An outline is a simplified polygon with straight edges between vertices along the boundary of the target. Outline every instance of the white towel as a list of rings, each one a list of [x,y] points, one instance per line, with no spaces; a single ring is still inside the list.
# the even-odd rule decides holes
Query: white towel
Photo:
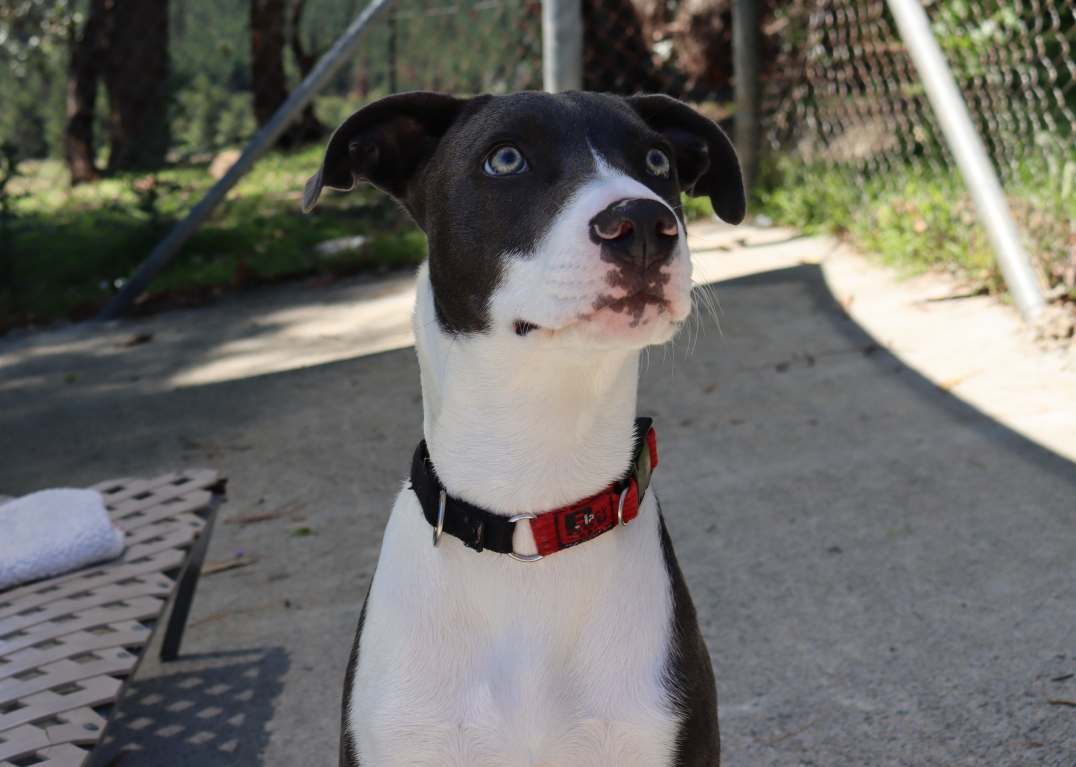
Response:
[[[118,557],[124,549],[124,531],[110,522],[100,493],[94,490],[76,489],[47,489],[0,504],[0,590],[22,583],[58,575],[88,565]]]

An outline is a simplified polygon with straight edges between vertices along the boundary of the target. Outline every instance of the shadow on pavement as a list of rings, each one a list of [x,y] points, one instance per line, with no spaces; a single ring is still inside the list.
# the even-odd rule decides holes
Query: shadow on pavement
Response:
[[[289,666],[287,653],[279,647],[258,650],[205,654],[187,657],[159,667],[163,675],[138,680],[128,688],[113,714],[101,744],[87,767],[105,767],[109,765],[167,767],[218,767],[260,764],[270,736],[266,726],[273,719],[275,699],[283,692],[283,678]]]

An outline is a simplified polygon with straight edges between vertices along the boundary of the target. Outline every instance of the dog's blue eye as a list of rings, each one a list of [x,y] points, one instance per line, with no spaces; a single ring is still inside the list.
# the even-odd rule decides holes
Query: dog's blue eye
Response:
[[[527,163],[521,152],[514,147],[505,145],[495,150],[486,160],[484,169],[488,174],[496,176],[505,176],[520,173],[527,169]]]
[[[651,149],[648,153],[646,159],[647,170],[653,175],[661,177],[668,177],[670,170],[670,161],[666,154],[660,150],[656,149]]]

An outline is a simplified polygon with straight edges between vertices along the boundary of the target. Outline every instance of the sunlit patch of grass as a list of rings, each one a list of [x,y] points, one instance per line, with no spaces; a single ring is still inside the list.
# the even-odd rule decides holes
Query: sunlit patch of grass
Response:
[[[822,166],[804,167],[787,158],[769,165],[752,206],[778,222],[811,233],[825,233],[845,238],[867,253],[875,254],[884,262],[911,274],[933,269],[947,271],[975,283],[982,290],[992,293],[1004,291],[1004,284],[992,250],[977,219],[976,212],[960,177],[922,166],[913,166],[885,176],[868,178]],[[1050,287],[1076,300],[1076,200],[1071,180],[1046,170],[1023,168],[1006,187],[1010,205],[1035,264]]]
[[[153,174],[129,174],[71,188],[63,164],[57,161],[25,163],[15,186],[14,286],[0,296],[0,328],[93,316],[161,240],[215,182],[208,172],[209,158],[202,162],[167,168]],[[412,266],[426,257],[425,237],[391,199],[371,188],[362,188],[345,195],[327,191],[313,214],[303,215],[299,209],[303,185],[321,162],[321,146],[290,152],[277,152],[264,157],[227,197],[208,222],[190,239],[174,262],[152,282],[149,293],[193,291],[213,287],[244,287],[254,283],[310,274],[345,274],[359,271]],[[312,248],[328,239],[364,235],[367,242],[359,249],[319,257]]]

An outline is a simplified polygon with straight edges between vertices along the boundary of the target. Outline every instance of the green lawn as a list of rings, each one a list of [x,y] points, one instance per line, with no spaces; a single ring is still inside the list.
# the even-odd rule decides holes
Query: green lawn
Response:
[[[764,213],[777,222],[810,233],[826,233],[845,238],[861,249],[908,273],[943,269],[972,283],[972,289],[990,293],[1004,292],[1004,283],[961,178],[924,165],[911,165],[888,175],[870,178],[824,166],[806,167],[786,158],[768,167],[753,206],[754,213]],[[1031,257],[1050,288],[1059,291],[1061,299],[1076,303],[1076,196],[1069,164],[1057,168],[1023,168],[1006,185],[1009,203]]]
[[[8,185],[14,216],[9,237],[13,253],[11,285],[0,287],[0,332],[10,327],[45,324],[62,318],[81,319],[92,316],[115,292],[117,282],[129,277],[174,223],[193,206],[214,182],[208,172],[208,161],[169,168],[152,175],[135,174],[70,188],[65,167],[57,160],[21,164],[19,176]],[[319,165],[322,147],[312,147],[290,153],[278,152],[263,158],[184,248],[179,257],[150,285],[151,305],[166,299],[199,299],[222,289],[237,289],[263,282],[312,274],[341,275],[360,271],[416,265],[426,256],[425,237],[390,198],[368,187],[344,195],[328,191],[312,215],[303,215],[299,208],[302,186]],[[312,251],[317,243],[354,234],[368,237],[363,248],[322,257]]]

